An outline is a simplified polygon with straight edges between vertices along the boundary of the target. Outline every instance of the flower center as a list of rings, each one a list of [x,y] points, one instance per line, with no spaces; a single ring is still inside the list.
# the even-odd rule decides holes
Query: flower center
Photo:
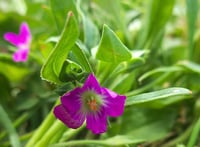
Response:
[[[98,107],[96,100],[97,99],[92,99],[94,100],[88,100],[88,102],[87,103],[91,111],[96,111],[97,109],[97,105]]]
[[[102,96],[98,94],[91,90],[87,91],[85,91],[82,95],[81,97],[82,99],[83,108],[82,106],[83,111],[88,112],[94,112],[98,111],[100,107],[103,103],[103,101]]]

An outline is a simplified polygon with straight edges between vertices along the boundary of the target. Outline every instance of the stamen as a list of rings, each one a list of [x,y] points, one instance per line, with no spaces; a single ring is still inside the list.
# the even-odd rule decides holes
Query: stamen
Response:
[[[99,110],[104,103],[103,99],[101,95],[96,93],[96,92],[92,90],[87,90],[89,91],[85,91],[81,96],[82,104],[83,104],[81,109],[83,109],[80,111],[87,113],[92,113],[90,112],[96,113],[98,110],[99,112]]]
[[[93,100],[90,100],[86,103],[88,104],[91,111],[97,111],[97,104],[96,99],[91,99]]]

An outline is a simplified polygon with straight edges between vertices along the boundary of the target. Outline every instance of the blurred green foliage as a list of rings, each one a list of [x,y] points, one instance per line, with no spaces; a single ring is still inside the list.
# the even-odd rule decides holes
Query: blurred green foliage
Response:
[[[138,0],[53,0],[0,0],[0,107],[0,146],[4,147],[11,146],[17,147],[22,146],[33,146],[42,147],[51,145],[56,146],[139,146],[146,147],[161,146],[165,147],[176,146],[185,146],[189,147],[200,146],[199,134],[200,128],[200,57],[200,46],[199,13],[198,9],[200,4],[198,0],[150,0],[146,1]],[[59,96],[84,82],[89,72],[94,72],[102,86],[109,88],[119,93],[127,96],[125,111],[122,117],[116,119],[110,118],[107,132],[101,135],[93,135],[83,127],[75,130],[70,129],[65,126],[53,116],[52,109],[55,103],[59,103]],[[33,38],[28,63],[16,63],[12,61],[12,53],[17,49],[3,39],[4,32],[17,32],[22,21],[28,22]]]

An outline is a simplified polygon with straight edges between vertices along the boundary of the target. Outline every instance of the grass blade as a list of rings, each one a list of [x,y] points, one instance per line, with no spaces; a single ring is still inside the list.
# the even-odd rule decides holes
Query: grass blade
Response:
[[[10,120],[8,115],[2,106],[0,104],[0,117],[1,115],[0,123],[2,124],[9,134],[10,141],[13,147],[21,147],[21,143],[20,143],[18,135],[13,125],[12,124],[11,120]]]

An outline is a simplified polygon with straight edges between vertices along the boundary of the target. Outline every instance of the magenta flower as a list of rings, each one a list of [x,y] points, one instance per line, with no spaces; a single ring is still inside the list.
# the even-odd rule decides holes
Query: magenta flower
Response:
[[[29,50],[31,42],[31,33],[29,29],[28,24],[24,22],[24,23],[21,24],[19,34],[16,34],[12,32],[9,32],[4,35],[4,39],[6,40],[18,48],[18,49],[13,55],[13,60],[16,62],[23,62],[27,61],[29,52]]]
[[[75,129],[80,127],[86,119],[86,127],[91,130],[94,134],[98,134],[103,133],[106,131],[107,127],[107,116],[116,117],[117,117],[123,114],[126,96],[120,95],[106,88],[100,86],[98,82],[93,74],[90,74],[87,79],[82,88],[78,87],[68,93],[64,94],[61,98],[61,104],[57,106],[54,108],[54,112],[55,116],[70,128],[71,128]]]

